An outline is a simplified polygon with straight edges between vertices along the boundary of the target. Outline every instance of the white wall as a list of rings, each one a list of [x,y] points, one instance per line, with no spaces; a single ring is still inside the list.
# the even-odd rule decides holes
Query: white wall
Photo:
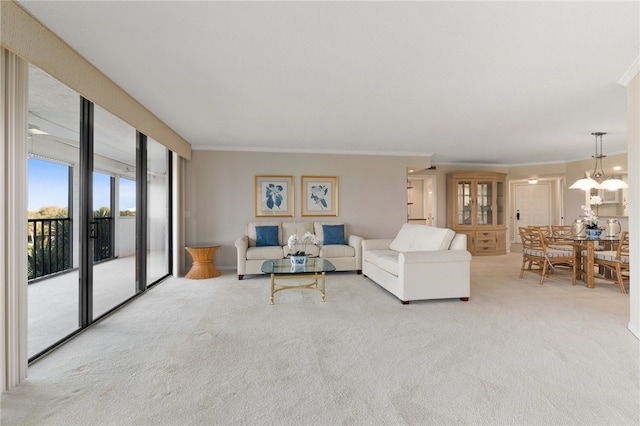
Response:
[[[627,87],[627,129],[628,163],[635,166],[629,168],[629,214],[631,219],[629,223],[630,239],[630,288],[629,294],[630,302],[630,319],[628,328],[640,339],[640,278],[638,274],[640,259],[640,224],[638,220],[640,216],[640,173],[638,167],[640,163],[640,74],[637,74]]]
[[[191,161],[185,164],[185,231],[187,244],[215,242],[222,245],[216,256],[215,263],[219,268],[236,269],[236,255],[235,240],[244,234],[247,222],[257,220],[255,216],[255,175],[290,175],[294,177],[295,203],[295,218],[281,218],[285,220],[333,220],[346,223],[349,233],[369,238],[393,237],[407,218],[406,168],[416,158],[390,156],[260,153],[208,151],[194,151]],[[315,176],[338,176],[339,216],[334,218],[300,217],[300,177]],[[191,264],[189,256],[184,254],[187,267]],[[262,218],[269,221],[274,218]]]

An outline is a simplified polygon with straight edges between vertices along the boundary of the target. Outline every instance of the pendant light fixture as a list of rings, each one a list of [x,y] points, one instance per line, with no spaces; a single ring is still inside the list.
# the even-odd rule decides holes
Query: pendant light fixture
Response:
[[[593,171],[590,176],[587,172],[584,178],[582,178],[573,183],[569,188],[572,189],[579,189],[587,191],[593,188],[614,191],[619,189],[628,187],[627,183],[619,179],[612,176],[608,178],[604,173],[602,165],[602,158],[607,157],[602,152],[602,136],[607,133],[602,132],[595,132],[591,134],[595,136],[595,155],[591,157],[595,159],[595,165]]]

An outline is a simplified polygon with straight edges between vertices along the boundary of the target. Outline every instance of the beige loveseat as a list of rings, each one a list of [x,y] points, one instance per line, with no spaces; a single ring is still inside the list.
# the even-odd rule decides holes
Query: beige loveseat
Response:
[[[466,234],[456,234],[453,230],[408,223],[403,225],[395,239],[363,240],[363,274],[400,299],[403,304],[413,300],[452,298],[459,298],[467,302],[470,296],[470,265],[472,256],[466,249]]]
[[[336,267],[336,271],[355,271],[360,275],[362,268],[362,237],[347,234],[347,224],[335,222],[314,222],[308,221],[304,222],[288,221],[260,221],[247,224],[245,235],[237,240],[235,244],[237,249],[237,267],[238,279],[242,280],[246,274],[262,274],[261,267],[265,260],[286,258],[291,252],[287,244],[289,236],[294,235],[302,236],[307,232],[313,233],[320,241],[319,245],[307,244],[305,251],[308,255],[327,259]],[[331,227],[333,239],[336,235],[335,231],[343,225],[343,244],[333,244],[333,241],[328,241],[332,244],[325,244],[325,237],[324,232],[325,226]],[[260,245],[258,237],[265,235],[256,231],[273,230],[274,226],[277,230],[277,245]],[[267,244],[275,244],[274,240]]]

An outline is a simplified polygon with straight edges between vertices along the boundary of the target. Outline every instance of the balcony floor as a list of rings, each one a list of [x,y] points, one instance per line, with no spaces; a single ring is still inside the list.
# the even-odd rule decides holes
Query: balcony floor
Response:
[[[37,281],[28,285],[28,352],[30,357],[45,349],[70,334],[79,329],[79,272],[77,269]],[[134,295],[136,291],[135,274],[135,254],[95,264],[93,270],[93,317],[96,318]],[[156,256],[149,256],[150,265],[157,265]],[[162,252],[157,255],[162,257]]]

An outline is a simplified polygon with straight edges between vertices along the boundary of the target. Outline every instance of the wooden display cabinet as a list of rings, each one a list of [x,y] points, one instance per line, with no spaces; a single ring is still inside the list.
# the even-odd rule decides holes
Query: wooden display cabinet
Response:
[[[457,232],[466,234],[468,250],[474,255],[494,255],[506,253],[506,222],[505,218],[506,196],[506,174],[489,172],[460,172],[447,174],[447,226]]]

